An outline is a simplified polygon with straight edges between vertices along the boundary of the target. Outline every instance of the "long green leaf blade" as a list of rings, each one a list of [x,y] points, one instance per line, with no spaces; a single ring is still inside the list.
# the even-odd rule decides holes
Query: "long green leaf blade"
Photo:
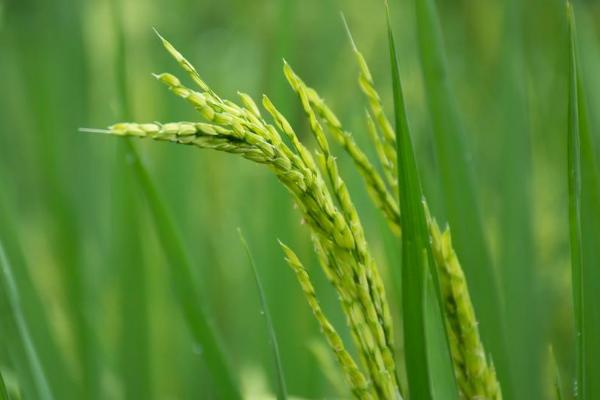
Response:
[[[265,317],[265,322],[269,337],[269,342],[273,355],[277,377],[278,384],[277,387],[277,400],[283,400],[287,399],[287,391],[285,381],[285,377],[281,360],[278,342],[268,305],[261,280],[253,257],[248,244],[240,228],[238,228],[238,233],[254,275],[255,281],[257,287],[261,309],[261,314]]]
[[[120,141],[116,145],[116,152],[112,182],[114,186],[112,208],[114,225],[112,248],[115,252],[114,269],[120,273],[120,295],[122,328],[120,334],[120,370],[124,386],[125,399],[153,399],[150,372],[150,341],[147,302],[147,274],[142,258],[142,246],[135,240],[130,240],[140,235],[140,212],[133,184],[135,180],[132,171],[122,172],[126,167],[130,156],[127,145]],[[126,120],[131,117],[126,68],[126,41],[121,4],[115,0],[110,2],[117,42],[117,48],[115,60],[115,68],[119,101],[119,119]],[[137,290],[130,290],[133,285]]]
[[[568,165],[569,211],[572,281],[576,331],[576,356],[577,362],[576,397],[583,400],[594,399],[600,397],[600,383],[597,378],[600,370],[600,314],[597,305],[600,301],[600,266],[598,262],[600,241],[600,182],[596,157],[587,120],[587,108],[584,91],[579,72],[574,12],[569,1],[567,7],[569,34],[569,78],[568,133]]]
[[[568,145],[568,175],[569,197],[569,217],[573,295],[576,331],[577,383],[583,387],[584,365],[582,356],[584,339],[583,334],[582,287],[582,269],[581,204],[581,169],[579,125],[579,117],[577,99],[577,80],[574,50],[573,23],[572,10],[568,4],[570,57],[569,68]]]
[[[500,59],[495,74],[494,89],[501,115],[510,117],[501,119],[497,130],[491,127],[493,134],[497,137],[499,149],[499,186],[497,192],[499,203],[499,237],[498,263],[501,267],[498,275],[502,286],[507,328],[519,325],[520,329],[505,329],[507,344],[510,348],[511,374],[514,386],[519,388],[519,395],[525,398],[541,398],[541,365],[543,342],[539,337],[544,334],[538,295],[540,282],[536,275],[537,268],[532,221],[532,151],[529,121],[530,108],[525,91],[529,83],[524,65],[522,21],[526,4],[520,0],[506,0],[505,4],[504,21],[504,36]]]
[[[0,241],[0,295],[1,297],[0,302],[4,304],[8,309],[6,310],[8,315],[4,315],[0,323],[3,325],[3,330],[7,330],[7,324],[13,326],[15,330],[13,338],[24,358],[23,367],[28,369],[27,373],[31,378],[31,383],[33,387],[27,389],[35,393],[35,398],[43,400],[52,400],[54,397],[51,390],[45,373],[32,339],[29,328],[25,320],[22,309],[20,297],[12,270],[13,269],[5,252],[3,244]]]
[[[403,231],[402,240],[402,301],[404,316],[404,326],[406,361],[409,391],[409,397],[413,399],[458,399],[458,392],[454,377],[440,303],[439,286],[435,269],[432,261],[421,186],[407,120],[394,41],[388,7],[386,2],[388,34],[393,90],[397,145],[398,177],[401,223]]]
[[[434,139],[443,190],[443,198],[448,221],[453,230],[454,244],[468,281],[476,313],[480,320],[480,331],[485,348],[489,350],[496,365],[506,395],[512,392],[509,381],[502,309],[497,284],[494,278],[492,261],[489,254],[481,219],[473,181],[470,157],[448,82],[441,34],[435,0],[415,0],[418,41],[430,113],[433,123]]]
[[[6,255],[10,258],[14,279],[17,284],[21,299],[21,306],[34,343],[38,344],[37,350],[53,393],[57,397],[66,398],[76,392],[73,378],[68,371],[64,357],[60,352],[57,342],[40,295],[35,286],[27,263],[16,227],[16,224],[8,206],[7,199],[0,195],[0,240],[3,244]],[[7,186],[5,180],[0,179],[0,192],[5,193]]]

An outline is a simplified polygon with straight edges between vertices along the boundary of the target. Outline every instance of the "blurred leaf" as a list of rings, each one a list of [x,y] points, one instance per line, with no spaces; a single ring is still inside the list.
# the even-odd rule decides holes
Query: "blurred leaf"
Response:
[[[536,273],[535,247],[533,241],[531,191],[532,193],[530,127],[530,111],[526,91],[529,81],[524,64],[522,44],[523,40],[521,29],[523,13],[526,6],[521,0],[509,0],[505,2],[503,43],[500,49],[500,59],[495,73],[494,96],[498,99],[499,117],[498,129],[492,131],[499,141],[498,163],[500,183],[497,192],[500,206],[498,219],[499,225],[498,274],[503,290],[507,326],[519,326],[520,329],[505,329],[507,344],[511,350],[509,355],[511,376],[515,387],[519,387],[519,394],[526,398],[540,398],[542,350],[545,341],[540,308],[539,295],[540,280]]]
[[[406,365],[410,399],[458,399],[458,392],[450,359],[450,354],[440,302],[440,291],[435,268],[431,255],[429,236],[426,223],[422,191],[407,120],[394,41],[388,9],[386,2],[388,34],[393,90],[398,162],[398,181],[402,235],[402,300],[404,323]]]
[[[600,340],[600,310],[597,305],[600,301],[600,222],[600,182],[596,157],[587,121],[587,108],[583,84],[580,79],[576,41],[575,20],[571,4],[567,1],[567,9],[569,29],[569,86],[568,165],[570,237],[573,293],[575,311],[577,359],[576,398],[585,400],[598,398],[600,394]]]
[[[3,340],[6,346],[15,347],[9,350],[19,355],[18,364],[27,371],[21,371],[22,383],[27,384],[24,391],[34,398],[44,400],[50,400],[54,398],[42,365],[40,361],[23,314],[20,297],[10,264],[4,249],[2,242],[0,242],[0,303],[7,309],[0,313],[1,317],[0,322],[2,326]],[[10,335],[8,338],[3,335]]]
[[[23,314],[31,333],[33,342],[37,345],[38,354],[46,372],[53,393],[62,398],[67,398],[75,394],[74,389],[73,378],[67,369],[63,353],[61,354],[49,321],[40,294],[35,286],[19,240],[14,219],[7,207],[4,196],[0,195],[0,242],[4,244],[5,253],[11,258],[12,271],[21,299]],[[0,191],[8,188],[0,178]]]
[[[38,200],[42,219],[35,222],[49,240],[56,273],[61,285],[62,310],[66,314],[68,334],[71,340],[68,346],[75,350],[77,375],[72,378],[78,387],[68,385],[66,396],[91,400],[98,398],[100,389],[97,346],[93,319],[89,318],[93,292],[86,285],[87,273],[83,240],[86,226],[81,223],[87,214],[79,213],[79,206],[86,203],[87,183],[92,180],[79,179],[86,167],[73,165],[79,154],[86,154],[79,141],[72,139],[74,130],[87,115],[87,86],[84,49],[81,31],[82,20],[81,15],[82,3],[57,0],[51,4],[37,1],[19,2],[17,7],[7,7],[7,32],[13,42],[15,66],[19,69],[19,87],[22,91],[26,124],[22,126],[16,125],[18,133],[29,138],[17,152],[24,154],[32,152],[31,165],[36,173],[35,190],[25,194]],[[48,375],[71,373],[68,369],[50,368]],[[61,384],[52,380],[51,384],[58,389],[54,395],[61,396]],[[40,344],[40,357],[46,358],[44,346]],[[9,151],[15,151],[18,147],[8,146]]]
[[[118,271],[120,280],[120,301],[121,327],[119,349],[121,375],[126,399],[152,399],[150,368],[150,349],[147,288],[147,274],[142,255],[142,248],[139,241],[134,238],[140,237],[140,209],[132,185],[136,178],[127,166],[132,155],[127,144],[119,141],[116,145],[116,151],[111,182],[113,187],[112,218],[113,231],[111,235],[114,254],[114,270]],[[131,110],[126,69],[126,57],[127,53],[125,32],[123,25],[122,5],[115,0],[110,2],[117,45],[115,64],[120,121],[131,119]]]

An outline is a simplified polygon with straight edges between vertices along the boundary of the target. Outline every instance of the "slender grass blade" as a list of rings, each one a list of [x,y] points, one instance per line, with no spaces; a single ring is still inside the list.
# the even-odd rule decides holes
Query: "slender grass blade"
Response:
[[[530,110],[525,89],[529,83],[524,64],[522,22],[525,5],[521,0],[509,0],[505,3],[504,36],[494,87],[502,118],[493,134],[497,137],[500,153],[498,166],[500,183],[497,191],[499,202],[499,240],[498,263],[501,267],[498,271],[499,280],[502,284],[505,306],[506,326],[519,326],[519,329],[509,329],[505,330],[507,343],[510,349],[511,374],[514,386],[519,388],[519,395],[525,398],[541,398],[541,364],[543,349],[541,337],[544,333],[539,302],[540,280],[536,274],[536,261],[532,220],[532,169],[529,118]]]
[[[13,19],[18,25],[14,31],[16,62],[23,75],[23,90],[35,139],[31,144],[35,149],[35,157],[39,183],[40,204],[47,219],[43,228],[51,242],[53,256],[57,260],[56,271],[64,291],[64,305],[78,365],[78,379],[72,380],[79,385],[79,393],[71,386],[68,394],[88,400],[98,399],[100,387],[93,321],[88,318],[91,291],[86,285],[85,259],[81,239],[84,235],[80,214],[71,193],[77,193],[84,197],[87,187],[74,186],[75,176],[72,171],[80,169],[72,165],[74,152],[80,152],[81,148],[73,146],[74,141],[64,132],[71,132],[77,121],[85,121],[87,113],[86,100],[87,85],[83,75],[85,58],[81,38],[81,3],[56,1],[53,7],[32,9],[25,20]],[[34,27],[42,23],[41,15],[53,22],[43,34],[36,34]],[[53,74],[51,66],[56,60],[63,74]],[[65,167],[65,160],[69,160],[69,171]],[[58,86],[61,90],[51,90]],[[40,70],[39,65],[47,66]],[[41,355],[44,346],[40,345]],[[48,373],[54,374],[54,369]]]
[[[74,380],[66,366],[64,355],[60,353],[57,342],[40,295],[35,286],[18,236],[14,219],[9,209],[5,198],[0,195],[0,241],[4,244],[5,253],[10,256],[12,271],[22,300],[21,304],[24,316],[31,332],[33,342],[37,345],[38,354],[46,372],[53,393],[58,397],[65,399],[74,394]],[[0,192],[8,187],[0,178]]]
[[[277,336],[274,327],[266,298],[260,277],[253,257],[248,244],[240,228],[238,228],[238,233],[243,247],[245,251],[250,265],[252,269],[258,291],[261,308],[261,314],[265,317],[265,322],[269,337],[269,342],[273,355],[277,378],[277,399],[282,400],[287,399],[287,391],[285,381],[285,377],[281,360]]]
[[[600,266],[598,262],[600,241],[600,182],[596,157],[587,120],[587,108],[583,84],[580,78],[576,39],[575,18],[571,3],[567,1],[567,8],[569,32],[569,90],[567,146],[568,157],[569,216],[573,299],[575,311],[577,375],[575,391],[576,398],[585,400],[598,398],[600,394],[600,383],[597,378],[600,370],[600,311],[597,306],[600,301]]]
[[[42,365],[39,358],[21,308],[21,301],[10,263],[6,254],[2,243],[0,243],[0,283],[2,288],[0,296],[4,297],[0,301],[8,307],[7,313],[11,315],[6,315],[2,323],[5,328],[8,323],[15,327],[15,331],[14,340],[19,342],[18,347],[23,350],[24,361],[32,382],[33,387],[27,388],[35,393],[35,398],[46,400],[52,400],[54,398]]]
[[[440,301],[439,285],[431,254],[421,186],[407,120],[394,41],[388,7],[386,7],[389,45],[393,90],[397,145],[398,173],[398,182],[402,230],[402,301],[404,317],[404,326],[406,361],[409,391],[409,397],[415,399],[458,399],[458,393],[453,372]]]
[[[152,399],[150,368],[150,345],[147,303],[147,274],[142,258],[142,247],[136,239],[140,235],[140,211],[133,184],[135,177],[127,167],[128,159],[131,156],[126,143],[119,141],[116,145],[116,151],[112,181],[113,189],[113,232],[110,236],[113,238],[114,262],[115,271],[119,272],[120,283],[119,287],[120,307],[122,326],[119,339],[120,369],[126,399]],[[122,6],[115,0],[110,1],[117,46],[114,66],[117,78],[118,108],[119,119],[126,120],[131,119],[131,111],[126,70],[126,40],[123,23]],[[130,290],[133,286],[137,290]]]
[[[529,125],[531,112],[525,89],[529,81],[524,66],[522,42],[524,36],[522,31],[525,3],[518,0],[504,1],[504,25],[503,42],[496,72],[494,90],[496,94],[499,122],[496,129],[491,127],[495,139],[488,139],[488,146],[493,147],[496,139],[500,150],[498,161],[500,185],[497,190],[499,206],[499,231],[498,276],[505,305],[505,326],[519,326],[519,329],[506,329],[507,344],[510,349],[510,370],[514,385],[519,388],[519,395],[531,399],[541,398],[541,363],[544,340],[539,340],[544,333],[542,319],[540,296],[541,281],[537,275],[537,268],[532,220],[533,212],[531,197],[532,188],[531,137]]]

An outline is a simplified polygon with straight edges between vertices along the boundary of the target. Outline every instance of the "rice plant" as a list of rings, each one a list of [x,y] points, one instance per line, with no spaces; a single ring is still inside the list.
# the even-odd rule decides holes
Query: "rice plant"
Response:
[[[283,60],[278,77],[288,88],[260,97],[237,91],[237,98],[223,95],[177,47],[155,30],[159,42],[181,72],[152,74],[156,81],[185,105],[158,110],[144,122],[138,122],[130,72],[127,36],[131,34],[116,0],[108,4],[116,38],[115,77],[117,89],[116,122],[104,129],[79,128],[90,149],[116,142],[115,159],[106,177],[112,192],[107,240],[110,256],[79,236],[88,229],[73,216],[76,212],[53,174],[52,159],[45,160],[51,182],[48,200],[57,222],[51,247],[58,267],[51,283],[40,278],[36,260],[21,243],[31,243],[19,231],[31,232],[14,221],[0,192],[0,399],[141,398],[213,398],[223,399],[264,398],[338,398],[409,400],[593,399],[600,398],[600,314],[595,306],[599,292],[600,180],[596,155],[595,115],[587,103],[596,104],[586,78],[572,4],[554,4],[564,30],[556,53],[566,67],[556,73],[565,87],[562,108],[567,123],[561,131],[561,156],[567,160],[561,174],[565,184],[564,253],[569,256],[571,304],[565,298],[553,299],[556,315],[567,304],[567,316],[559,320],[574,340],[557,342],[545,333],[536,340],[537,322],[550,319],[538,311],[546,293],[535,290],[541,275],[536,273],[532,208],[528,202],[532,157],[518,129],[498,140],[504,152],[516,151],[518,160],[500,173],[500,192],[507,197],[496,221],[484,212],[481,187],[467,134],[472,118],[461,113],[447,54],[441,16],[451,11],[434,0],[413,0],[411,6],[422,91],[420,98],[405,73],[406,31],[391,15],[389,2],[380,2],[377,19],[386,27],[373,51],[363,53],[359,18],[343,16],[338,27],[353,64],[344,64],[343,71],[353,75],[363,110],[347,112],[331,104],[344,103],[320,87],[299,73],[295,62]],[[222,223],[234,211],[227,204],[234,187],[243,187],[237,207],[247,207],[246,219],[262,227],[260,237],[239,235],[240,247],[221,226],[206,219],[207,215]],[[248,161],[268,171],[277,183],[269,194],[274,204],[246,204],[244,198],[250,190],[260,196],[265,175],[249,178]],[[501,60],[504,81],[520,82],[524,60]],[[170,158],[158,168],[147,162],[161,147],[149,141],[170,143]],[[201,180],[215,192],[195,190],[188,204],[165,188],[185,191]],[[534,100],[524,101],[513,87],[502,92],[502,101],[517,109]],[[63,306],[43,303],[51,291],[43,285],[64,287]],[[117,266],[88,272],[78,266],[93,258],[106,265],[111,256]],[[502,121],[502,128],[528,125],[518,118],[528,113],[519,108]],[[291,2],[283,1],[280,22],[283,42],[291,40],[286,32]],[[520,12],[516,0],[506,4],[506,25],[511,27]],[[276,208],[286,201],[294,205],[291,229]],[[249,367],[239,354],[254,351],[271,355]],[[220,291],[218,279],[240,280],[239,291]],[[203,169],[177,168],[183,156],[202,162]],[[220,207],[193,214],[210,195]],[[102,307],[117,308],[119,318],[100,319]],[[52,117],[40,112],[40,128],[49,134]],[[512,54],[516,34],[507,34],[505,57]],[[261,268],[269,258],[274,269],[290,268],[279,275]],[[385,59],[386,75],[374,74],[379,59]],[[311,342],[302,329],[319,331],[319,339]],[[196,63],[208,68],[217,55],[212,54]],[[208,150],[231,155],[219,162]],[[305,322],[298,313],[311,313],[314,320]],[[210,253],[222,250],[228,256],[222,259]],[[434,180],[427,165],[434,158]],[[425,120],[431,128],[425,130],[416,122]],[[164,177],[178,175],[172,186]],[[324,381],[310,390],[301,386]],[[502,42],[495,30],[491,42]],[[155,287],[169,286],[169,295]],[[118,138],[103,141],[99,134]],[[290,356],[292,347],[303,356]],[[270,243],[278,253],[264,250]],[[165,114],[176,116],[158,123]]]

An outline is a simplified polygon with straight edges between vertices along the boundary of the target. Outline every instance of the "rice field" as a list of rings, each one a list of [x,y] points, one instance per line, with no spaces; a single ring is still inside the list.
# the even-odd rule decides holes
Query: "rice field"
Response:
[[[0,399],[470,399],[600,399],[600,253],[600,179],[597,156],[600,127],[600,5],[593,1],[533,0],[394,0],[384,1],[334,0],[175,0],[0,0],[0,118],[3,128],[0,137]]]

